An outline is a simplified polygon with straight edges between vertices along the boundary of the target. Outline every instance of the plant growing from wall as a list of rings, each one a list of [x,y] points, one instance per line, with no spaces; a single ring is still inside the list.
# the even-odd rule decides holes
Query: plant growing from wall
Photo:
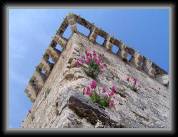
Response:
[[[139,83],[138,79],[137,79],[133,77],[127,76],[126,80],[127,82],[129,87],[134,91],[138,91],[139,89]]]
[[[107,107],[111,108],[114,107],[114,101],[112,97],[113,97],[114,94],[115,96],[116,90],[115,86],[111,86],[113,87],[110,89],[106,87],[103,88],[101,93],[99,94],[96,92],[97,84],[95,80],[94,80],[86,87],[84,87],[83,92],[83,94],[89,96],[92,102],[97,103],[100,107],[104,108]]]
[[[94,79],[96,79],[99,74],[100,72],[101,74],[104,70],[106,66],[107,65],[103,63],[101,55],[97,54],[95,50],[94,51],[90,51],[90,49],[88,49],[85,51],[85,55],[80,57],[81,58],[77,59],[76,64],[77,67],[83,67],[84,70],[86,74]]]

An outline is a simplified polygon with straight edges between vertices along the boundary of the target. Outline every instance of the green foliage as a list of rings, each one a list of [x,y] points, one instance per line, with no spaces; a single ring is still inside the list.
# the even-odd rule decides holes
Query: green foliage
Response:
[[[99,104],[103,107],[107,107],[108,105],[108,101],[106,99],[102,98],[101,98],[99,102]]]
[[[94,103],[98,103],[100,99],[100,96],[95,92],[97,91],[93,91],[91,98],[91,99]]]
[[[96,79],[99,73],[100,73],[100,69],[98,64],[96,64],[92,59],[91,61],[88,65],[88,67],[89,68],[85,69],[85,73],[86,72],[88,76],[93,77],[91,78]]]
[[[96,53],[96,51],[91,52],[88,48],[85,52],[85,56],[81,56],[81,57],[77,59],[76,64],[77,67],[81,66],[84,67],[84,70],[87,75],[94,79],[96,79],[100,72],[101,73],[102,73],[106,67],[106,63],[105,65],[102,60],[101,55]]]
[[[92,101],[92,102],[97,103],[101,106],[99,107],[104,107],[102,108],[107,107],[108,107],[109,103],[107,99],[105,98],[103,98],[96,93],[96,92],[95,90],[92,94],[92,96],[90,96],[90,97]]]

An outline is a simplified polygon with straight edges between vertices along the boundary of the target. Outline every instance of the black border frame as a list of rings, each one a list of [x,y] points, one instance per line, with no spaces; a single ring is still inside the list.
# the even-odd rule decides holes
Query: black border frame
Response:
[[[2,75],[1,79],[2,89],[1,103],[2,109],[3,110],[1,114],[3,123],[2,124],[1,130],[4,135],[17,134],[43,134],[47,135],[52,134],[68,134],[72,135],[77,134],[82,134],[87,133],[88,135],[97,134],[103,134],[107,135],[112,134],[129,134],[133,135],[138,134],[136,135],[145,134],[150,135],[154,134],[159,135],[172,135],[176,133],[176,126],[175,122],[176,122],[175,112],[176,104],[175,99],[176,95],[175,86],[175,78],[176,74],[175,69],[175,59],[176,35],[176,4],[177,3],[172,0],[162,0],[154,2],[152,0],[151,2],[145,1],[146,2],[134,1],[136,2],[130,1],[114,2],[110,0],[109,2],[100,2],[98,1],[94,3],[94,2],[73,1],[69,1],[67,2],[65,1],[57,2],[53,0],[48,1],[44,0],[43,1],[43,3],[39,1],[30,1],[32,2],[25,1],[25,2],[9,0],[0,0],[1,5],[1,9],[0,13],[2,14],[1,18],[2,24],[1,26],[3,31],[1,31],[2,35],[1,47],[3,47],[1,55],[2,62]],[[172,11],[172,21],[171,28],[172,32],[171,37],[171,46],[170,65],[171,69],[170,70],[171,80],[170,84],[172,95],[172,105],[173,103],[172,110],[172,130],[168,132],[161,131],[155,132],[151,130],[147,132],[134,131],[120,132],[121,133],[115,132],[102,132],[102,130],[98,132],[91,132],[90,130],[85,132],[81,132],[80,130],[73,131],[65,130],[58,132],[51,130],[52,131],[40,130],[41,131],[35,130],[17,130],[7,130],[6,127],[6,114],[7,104],[6,100],[7,96],[6,95],[7,89],[6,85],[8,81],[7,82],[7,77],[6,73],[8,72],[7,63],[7,57],[6,53],[7,53],[8,42],[6,41],[7,33],[6,27],[7,23],[6,8],[9,6],[33,6],[38,7],[43,6],[50,7],[48,6],[58,5],[63,6],[110,6],[114,5],[115,7],[116,5],[123,6],[121,5],[130,6],[167,6],[171,7]]]

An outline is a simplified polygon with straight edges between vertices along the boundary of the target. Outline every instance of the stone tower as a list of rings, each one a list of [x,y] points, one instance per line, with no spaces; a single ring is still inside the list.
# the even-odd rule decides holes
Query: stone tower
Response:
[[[33,103],[31,109],[21,124],[22,128],[170,128],[170,95],[168,90],[169,86],[168,74],[157,65],[133,49],[127,46],[121,41],[111,36],[106,32],[83,18],[74,14],[68,14],[65,18],[44,54],[41,60],[27,86],[25,92],[29,98]],[[98,74],[95,80],[97,83],[97,88],[96,92],[99,93],[103,86],[107,86],[109,90],[114,83],[115,86],[114,103],[114,108],[105,107],[101,107],[95,102],[91,101],[90,97],[83,94],[84,89],[93,79],[82,67],[76,65],[78,58],[83,57],[88,49],[97,53],[102,59],[106,66],[103,72]],[[78,24],[89,30],[90,34],[86,35],[79,31]],[[71,30],[71,34],[69,38],[65,38],[63,35],[68,26]],[[104,40],[103,44],[96,41],[97,37],[102,37]],[[63,48],[60,51],[58,47]]]

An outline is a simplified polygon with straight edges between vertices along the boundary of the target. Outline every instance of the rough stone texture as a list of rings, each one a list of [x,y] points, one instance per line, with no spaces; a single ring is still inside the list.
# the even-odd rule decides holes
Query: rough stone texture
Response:
[[[83,98],[85,97],[80,95],[70,96],[68,103],[68,107],[72,110],[78,115],[83,118],[86,118],[88,122],[89,122],[97,127],[101,127],[102,124],[104,126],[102,127],[117,128],[121,128],[125,126],[113,120],[107,115],[105,111],[96,104],[95,104],[89,100],[86,100],[86,98]],[[100,121],[100,125],[97,126],[96,123],[99,123]]]
[[[144,73],[132,67],[123,61],[119,58],[107,51],[102,47],[98,45],[91,43],[87,38],[77,34],[73,34],[67,44],[66,49],[62,52],[61,56],[58,61],[55,65],[52,71],[32,106],[31,113],[29,113],[22,124],[22,128],[73,128],[86,128],[109,127],[143,128],[169,128],[169,114],[170,110],[169,99],[170,96],[167,87],[164,86]],[[87,101],[83,101],[87,97],[82,95],[82,91],[84,86],[88,85],[92,79],[86,75],[84,71],[80,68],[74,67],[74,60],[79,56],[84,54],[86,47],[91,47],[89,48],[94,49],[99,53],[104,55],[104,61],[107,65],[107,69],[105,70],[103,74],[98,76],[97,81],[99,86],[105,85],[110,86],[114,83],[117,88],[117,94],[114,96],[117,100],[115,109],[111,109],[107,108],[103,111],[102,108],[97,108],[95,111],[93,104],[87,103]],[[137,78],[140,82],[140,88],[135,93],[125,80],[125,75],[129,75]],[[85,112],[81,115],[78,111],[76,114],[77,107],[85,108]],[[94,118],[94,122],[88,121],[88,117],[93,117],[94,114],[98,116]],[[109,118],[115,125],[114,127],[108,124]],[[78,97],[73,95],[75,93],[81,94]],[[91,112],[93,111],[95,113],[88,113],[86,117],[84,113]],[[99,116],[107,116],[104,118],[96,118]],[[73,105],[69,105],[72,101]],[[82,100],[80,96],[83,96]],[[115,124],[119,122],[119,125]],[[77,106],[74,105],[76,103]]]
[[[170,128],[170,94],[168,90],[168,84],[169,82],[167,74],[161,75],[165,72],[157,66],[134,51],[134,50],[123,45],[121,41],[116,40],[109,36],[104,31],[97,28],[90,23],[77,16],[70,15],[69,17],[65,19],[44,55],[40,64],[37,68],[25,91],[33,103],[30,114],[29,112],[22,123],[22,128]],[[103,109],[98,107],[97,105],[90,102],[88,97],[82,94],[83,88],[91,82],[92,78],[86,75],[83,69],[75,66],[76,59],[80,56],[84,55],[86,48],[90,48],[103,56],[104,63],[107,64],[107,69],[97,77],[98,93],[102,86],[106,85],[110,88],[115,83],[117,91],[114,97],[116,101],[115,109],[111,109],[107,108]],[[92,30],[90,36],[87,37],[78,32],[76,27],[75,20],[76,20],[86,27]],[[126,75],[139,79],[139,84],[138,88],[135,88],[127,82]],[[69,39],[64,38],[62,35],[67,27],[67,23],[69,23],[73,32]],[[106,39],[106,45],[98,45],[95,41],[97,35],[100,35]],[[121,44],[121,52],[114,54],[111,52],[112,44],[116,45]],[[60,44],[65,49],[61,52],[55,49],[56,44]],[[130,62],[126,60],[126,54],[133,54],[134,58],[132,58]],[[146,63],[141,69],[139,64],[139,62],[145,60]],[[48,62],[50,56],[55,63],[53,64]],[[41,74],[42,70],[46,70],[44,74]]]

